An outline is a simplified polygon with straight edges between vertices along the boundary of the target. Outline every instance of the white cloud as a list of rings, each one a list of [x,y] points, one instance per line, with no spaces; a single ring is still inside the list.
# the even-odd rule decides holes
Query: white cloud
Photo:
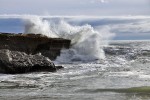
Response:
[[[92,4],[97,3],[107,3],[109,1],[107,0],[91,0],[90,3],[94,3]]]
[[[150,19],[146,19],[141,21],[140,20],[135,22],[127,23],[128,24],[125,23],[117,25],[114,25],[113,27],[116,31],[116,28],[118,32],[121,33],[134,33],[132,34],[138,33],[142,34],[145,33],[149,34],[150,30],[149,25],[150,27]]]
[[[150,4],[149,0],[109,0],[43,0],[21,0],[0,0],[0,14],[33,14],[42,15],[46,13],[46,14],[57,15],[150,15],[149,10],[150,9],[149,4]]]
[[[108,1],[106,0],[98,0],[102,3],[106,3]]]

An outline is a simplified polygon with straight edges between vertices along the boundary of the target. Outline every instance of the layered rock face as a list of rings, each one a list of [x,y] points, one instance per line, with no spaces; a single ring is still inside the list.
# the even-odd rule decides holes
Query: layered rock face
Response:
[[[56,59],[57,56],[61,54],[60,53],[61,49],[66,48],[64,49],[68,49],[70,45],[70,43],[71,41],[66,39],[58,38],[49,38],[40,34],[18,34],[4,33],[0,33],[0,49],[8,49],[12,51],[19,51],[24,52],[28,54],[35,54],[40,52],[42,55],[47,57],[51,59],[52,60]]]
[[[58,69],[63,68],[60,66],[55,66],[53,62],[50,60],[53,60],[58,56],[60,55],[60,52],[62,48],[68,49],[71,41],[69,40],[58,38],[49,38],[45,36],[38,34],[15,34],[5,33],[1,33],[0,36],[0,73],[15,74],[20,73],[24,73],[38,71],[48,71],[52,72],[57,70]]]

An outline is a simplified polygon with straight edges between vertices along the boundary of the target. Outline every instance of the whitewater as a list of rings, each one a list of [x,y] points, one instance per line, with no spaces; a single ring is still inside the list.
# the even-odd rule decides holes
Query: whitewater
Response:
[[[14,75],[6,74],[0,74],[0,100],[64,100],[150,100],[150,40],[116,40],[122,38],[127,39],[129,35],[133,38],[133,35],[144,34],[142,35],[148,36],[150,31],[149,25],[150,19],[149,17],[83,17],[51,17],[33,16],[29,15],[27,16],[14,16],[16,17],[2,16],[0,18],[0,32],[18,32],[40,34],[55,38],[63,38],[71,40],[71,46],[69,50],[62,49],[61,54],[54,62],[57,65],[61,65],[65,68],[54,73],[48,72],[39,72],[24,74],[18,74]]]
[[[24,33],[30,33],[41,34],[45,35],[49,37],[56,38],[62,38],[71,40],[71,49],[61,51],[63,52],[61,56],[56,59],[57,60],[62,61],[63,59],[68,60],[84,60],[89,61],[87,60],[104,59],[105,57],[105,55],[103,50],[103,46],[108,44],[107,40],[114,36],[114,33],[110,33],[108,28],[106,27],[105,27],[99,31],[95,30],[91,25],[87,24],[79,26],[75,25],[71,25],[68,23],[63,19],[57,19],[57,21],[56,21],[49,19],[49,21],[47,20],[45,20],[38,16],[28,16],[23,19],[23,20],[25,24],[25,28]],[[107,34],[105,36],[101,35],[103,34]],[[67,53],[64,55],[63,55],[65,51]],[[69,54],[72,53],[71,55],[65,55],[68,54]],[[106,28],[105,30],[103,29]]]

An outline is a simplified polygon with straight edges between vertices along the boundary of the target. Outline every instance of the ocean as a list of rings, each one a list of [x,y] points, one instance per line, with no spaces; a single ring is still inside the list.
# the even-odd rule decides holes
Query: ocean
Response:
[[[0,32],[23,33],[40,33],[50,37],[56,37],[70,39],[71,41],[71,46],[69,50],[64,49],[61,51],[61,55],[53,62],[57,65],[61,65],[65,68],[60,70],[56,72],[38,72],[23,74],[0,74],[0,100],[150,100],[150,43],[149,38],[150,30],[149,26],[150,18],[146,18],[140,17],[137,18],[133,17],[103,17],[99,18],[69,17],[49,17],[31,16],[27,16],[11,17],[6,16],[0,18]]]

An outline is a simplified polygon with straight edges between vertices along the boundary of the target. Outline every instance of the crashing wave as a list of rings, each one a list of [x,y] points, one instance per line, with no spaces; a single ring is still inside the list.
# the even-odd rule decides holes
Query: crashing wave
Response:
[[[105,58],[105,54],[103,48],[104,45],[107,44],[106,39],[107,39],[113,36],[113,33],[109,32],[109,30],[105,31],[103,29],[107,27],[102,28],[99,30],[95,30],[92,26],[87,24],[82,26],[72,25],[66,22],[65,20],[59,19],[60,20],[56,23],[53,19],[47,20],[37,16],[29,16],[24,19],[23,19],[25,23],[25,33],[33,33],[40,34],[38,33],[45,35],[49,37],[57,38],[61,38],[70,39],[71,41],[71,46],[70,50],[63,50],[61,54],[61,55],[55,60],[59,62],[59,61],[63,62],[64,61],[74,61],[76,60],[85,61],[99,59],[103,59]],[[70,53],[71,52],[73,53]]]

